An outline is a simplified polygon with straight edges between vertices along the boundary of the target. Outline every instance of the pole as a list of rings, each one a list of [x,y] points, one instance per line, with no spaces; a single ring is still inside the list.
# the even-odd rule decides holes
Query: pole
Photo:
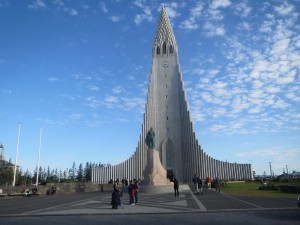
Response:
[[[269,162],[270,170],[270,177],[273,178],[272,173],[272,168],[271,163],[273,162]]]
[[[38,152],[38,158],[37,169],[36,182],[36,186],[38,186],[39,171],[40,156],[41,147],[42,141],[42,128],[40,128],[40,140]]]
[[[15,166],[14,169],[13,185],[14,186],[15,186],[16,180],[17,165],[18,159],[19,144],[20,142],[20,131],[21,125],[19,122],[18,134],[18,138],[16,150]]]

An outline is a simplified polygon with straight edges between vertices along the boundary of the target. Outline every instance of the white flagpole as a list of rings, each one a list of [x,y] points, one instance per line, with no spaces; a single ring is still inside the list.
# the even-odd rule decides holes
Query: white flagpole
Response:
[[[15,186],[16,180],[17,165],[18,159],[19,144],[20,140],[20,129],[21,125],[19,122],[18,134],[18,138],[16,150],[16,156],[15,160],[14,175],[13,182],[13,186]]]
[[[36,182],[36,186],[38,186],[39,171],[40,156],[41,147],[42,141],[42,128],[40,128],[40,140],[38,154],[38,158],[37,169]]]

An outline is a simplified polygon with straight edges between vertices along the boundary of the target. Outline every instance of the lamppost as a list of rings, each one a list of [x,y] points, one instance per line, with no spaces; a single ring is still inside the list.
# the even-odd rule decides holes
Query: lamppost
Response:
[[[273,178],[272,172],[272,168],[271,163],[273,162],[269,162],[270,172],[270,177]]]

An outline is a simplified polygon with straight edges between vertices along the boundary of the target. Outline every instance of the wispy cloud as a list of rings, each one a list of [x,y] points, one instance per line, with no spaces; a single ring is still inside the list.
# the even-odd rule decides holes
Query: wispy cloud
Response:
[[[190,9],[190,14],[189,18],[181,22],[181,25],[180,23],[179,28],[184,29],[190,30],[197,29],[199,26],[197,22],[197,20],[200,16],[202,12],[203,8],[203,5],[199,2],[197,2],[195,8]]]
[[[231,1],[229,0],[213,0],[210,5],[210,6],[212,9],[225,8],[231,5]]]
[[[47,8],[47,7],[46,3],[42,0],[35,0],[34,2],[28,5],[28,8],[35,9],[43,9]]]
[[[3,89],[2,88],[1,93],[5,94],[9,94],[9,95],[13,93],[13,91],[9,89]]]
[[[108,11],[107,7],[105,3],[106,2],[101,2],[100,1],[99,6],[102,12],[107,13]]]
[[[134,0],[134,5],[135,5],[142,9],[143,11],[143,13],[137,14],[135,15],[134,22],[138,25],[139,25],[144,21],[152,22],[153,20],[152,12],[150,7],[145,5],[146,2],[142,0],[136,0],[135,2]]]
[[[113,22],[118,22],[124,17],[122,16],[117,15],[113,15],[108,18]]]
[[[50,77],[49,76],[48,81],[53,82],[59,82],[60,80],[56,77]]]

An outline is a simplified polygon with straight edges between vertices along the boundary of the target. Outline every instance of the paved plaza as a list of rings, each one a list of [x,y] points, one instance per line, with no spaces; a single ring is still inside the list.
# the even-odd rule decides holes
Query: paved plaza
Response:
[[[251,197],[227,195],[223,193],[219,193],[214,190],[204,190],[203,195],[196,195],[190,189],[186,190],[182,190],[179,197],[174,197],[173,193],[150,193],[152,194],[142,193],[139,194],[139,202],[135,205],[129,205],[129,197],[127,193],[124,193],[122,199],[123,206],[117,209],[112,209],[110,204],[111,202],[111,192],[80,193],[49,196],[27,197],[17,197],[5,198],[0,199],[0,203],[1,211],[0,216],[12,216],[64,215],[95,215],[100,214],[104,215],[119,214],[167,214],[213,212],[228,211],[275,210],[297,210],[296,201],[292,198]]]
[[[0,198],[0,224],[11,225],[50,225],[54,224],[72,225],[121,224],[126,225],[145,224],[165,225],[198,224],[206,225],[215,224],[226,224],[263,225],[267,224],[280,225],[284,224],[289,225],[294,225],[299,223],[300,219],[300,212],[296,205],[296,200],[293,198],[279,198],[247,197],[228,195],[211,190],[204,190],[203,195],[196,195],[189,189],[183,189],[178,197],[174,197],[174,193],[140,193],[138,205],[129,205],[129,196],[125,192],[122,198],[123,203],[123,207],[116,209],[111,209],[111,192],[105,192],[82,193],[64,194],[59,194],[51,196],[25,197],[4,197]]]

